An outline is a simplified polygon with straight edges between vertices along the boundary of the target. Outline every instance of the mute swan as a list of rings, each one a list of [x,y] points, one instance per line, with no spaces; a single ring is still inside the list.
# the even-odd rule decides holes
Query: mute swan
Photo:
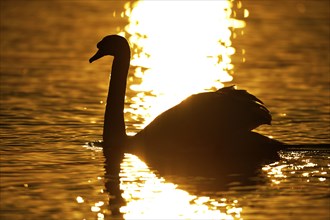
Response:
[[[124,104],[127,76],[130,63],[130,47],[126,39],[117,35],[111,35],[103,38],[97,45],[98,50],[94,56],[89,59],[90,63],[106,55],[110,55],[114,57],[112,66],[110,83],[104,119],[103,142],[103,148],[118,154],[125,152],[131,152],[153,163],[157,162],[176,165],[176,161],[185,171],[195,172],[191,167],[201,167],[206,164],[223,167],[231,172],[241,171],[251,164],[256,165],[264,161],[278,159],[277,151],[283,148],[284,144],[251,131],[253,129],[263,124],[271,124],[271,115],[261,100],[243,90],[237,90],[233,87],[226,87],[214,92],[207,92],[193,95],[177,105],[161,114],[143,130],[133,137],[128,137],[125,132],[124,111]]]

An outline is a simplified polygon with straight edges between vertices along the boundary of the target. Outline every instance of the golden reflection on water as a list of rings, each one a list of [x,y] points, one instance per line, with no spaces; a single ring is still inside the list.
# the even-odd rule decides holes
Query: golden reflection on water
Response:
[[[231,41],[233,34],[233,29],[241,29],[245,26],[245,22],[233,18],[235,14],[232,9],[233,1],[139,1],[134,3],[127,3],[121,17],[127,16],[129,23],[121,34],[129,40],[132,49],[131,72],[134,76],[128,79],[129,91],[134,93],[125,100],[131,105],[124,110],[130,115],[130,119],[138,122],[133,126],[140,130],[158,115],[181,101],[192,94],[205,91],[213,91],[222,87],[224,82],[232,81],[233,67],[231,56],[236,53]],[[127,153],[122,164],[121,181],[120,187],[123,191],[123,197],[128,204],[120,209],[126,219],[156,219],[160,217],[164,219],[240,219],[242,210],[237,200],[230,202],[225,198],[215,199],[207,197],[192,195],[153,173],[146,164],[133,155]],[[248,11],[244,8],[244,16],[248,17]],[[240,0],[237,5],[242,8]],[[95,205],[95,212],[99,211]]]
[[[187,192],[177,188],[177,185],[168,182],[163,178],[159,177],[148,168],[148,166],[137,157],[130,154],[126,154],[122,164],[121,181],[121,188],[124,192],[122,196],[126,201],[128,205],[121,207],[121,211],[124,215],[124,219],[157,219],[161,217],[163,219],[227,219],[240,218],[240,214],[243,208],[237,207],[237,199],[230,204],[226,204],[227,200],[224,198],[218,201],[205,196],[199,196],[191,195]],[[226,213],[220,211],[219,207],[226,207]]]
[[[135,82],[130,84],[130,89],[137,93],[132,99],[130,108],[125,111],[133,114],[132,118],[139,121],[144,120],[144,124],[140,128],[144,127],[158,115],[181,101],[192,94],[210,90],[215,90],[223,87],[222,82],[232,81],[233,65],[230,57],[236,52],[231,42],[232,30],[245,27],[245,22],[233,18],[232,1],[139,1],[133,4],[126,3],[125,8],[125,15],[129,18],[129,23],[121,34],[128,38],[132,49],[132,56],[131,65],[134,72]],[[248,12],[245,8],[244,16],[248,16]],[[242,6],[239,0],[240,8]]]
[[[124,219],[209,219],[242,219],[241,214],[243,210],[236,199],[232,200],[225,198],[211,198],[207,196],[200,196],[192,195],[188,192],[178,188],[178,185],[167,181],[148,168],[145,162],[141,161],[137,156],[130,154],[126,154],[121,164],[120,183],[120,188],[123,192],[121,196],[125,199],[126,205],[120,207],[120,211],[123,215]],[[103,201],[91,202],[93,201],[87,201],[90,205],[90,211],[97,214],[97,219],[101,220],[111,213]],[[97,152],[101,152],[102,148],[97,141],[94,143],[86,143],[83,147]],[[78,204],[86,203],[84,198],[78,195],[75,199]],[[103,189],[99,192],[104,193]]]
[[[272,164],[265,165],[262,169],[273,184],[280,184],[283,182],[287,181],[288,175],[293,176],[300,178],[302,182],[323,182],[329,180],[330,174],[330,165],[324,166],[324,164],[319,164],[312,162],[310,158],[301,159],[306,152],[299,152],[301,151],[293,152],[286,153],[286,155],[282,155],[282,158],[285,159],[284,162],[276,162]],[[291,163],[287,161],[294,161]]]

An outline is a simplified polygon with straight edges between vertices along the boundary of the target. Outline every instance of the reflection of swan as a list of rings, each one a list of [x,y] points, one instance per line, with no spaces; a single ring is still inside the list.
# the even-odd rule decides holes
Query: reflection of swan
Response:
[[[178,162],[182,168],[201,167],[201,165],[210,164],[214,166],[226,165],[226,169],[235,172],[249,167],[249,163],[257,164],[266,159],[277,159],[277,151],[282,147],[280,143],[250,131],[262,124],[270,124],[271,116],[269,112],[259,99],[243,90],[237,90],[233,87],[226,87],[215,92],[209,92],[193,95],[178,105],[166,111],[159,116],[143,130],[133,137],[128,138],[125,131],[124,114],[124,104],[126,83],[130,60],[130,47],[125,38],[115,35],[106,37],[97,44],[99,51],[89,60],[92,62],[106,55],[114,56],[106,108],[103,134],[104,148],[110,148],[115,152],[122,152],[123,146],[127,146],[126,151],[133,152],[147,161],[162,162],[169,165]]]

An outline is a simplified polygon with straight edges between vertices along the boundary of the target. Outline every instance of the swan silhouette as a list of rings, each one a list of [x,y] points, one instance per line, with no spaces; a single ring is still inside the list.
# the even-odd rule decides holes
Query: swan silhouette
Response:
[[[166,171],[180,171],[194,175],[198,170],[204,174],[212,170],[217,173],[243,172],[247,169],[251,170],[261,163],[279,159],[277,151],[282,149],[284,145],[280,142],[251,131],[262,124],[271,124],[271,115],[262,101],[244,90],[237,90],[234,86],[226,87],[214,92],[206,92],[193,95],[160,115],[144,129],[132,137],[126,136],[124,117],[124,103],[127,78],[130,62],[130,46],[125,38],[117,35],[111,35],[103,38],[97,45],[98,50],[94,56],[89,59],[90,63],[106,55],[114,56],[112,67],[110,84],[104,119],[103,140],[103,148],[111,152],[110,154],[122,154],[126,152],[133,153],[155,166],[157,170],[162,169]]]

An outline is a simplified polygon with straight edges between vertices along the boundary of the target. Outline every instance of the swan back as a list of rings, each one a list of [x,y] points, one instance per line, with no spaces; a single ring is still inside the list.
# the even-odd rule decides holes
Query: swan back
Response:
[[[151,147],[164,148],[178,150],[177,147],[186,150],[187,147],[191,149],[203,149],[205,146],[218,148],[221,143],[226,143],[229,139],[234,138],[245,132],[248,132],[257,127],[263,124],[271,124],[271,117],[270,113],[261,100],[244,90],[237,90],[232,86],[219,89],[218,91],[201,93],[190,96],[179,104],[169,109],[160,115],[143,130],[138,133],[133,139],[137,144],[148,148]]]

